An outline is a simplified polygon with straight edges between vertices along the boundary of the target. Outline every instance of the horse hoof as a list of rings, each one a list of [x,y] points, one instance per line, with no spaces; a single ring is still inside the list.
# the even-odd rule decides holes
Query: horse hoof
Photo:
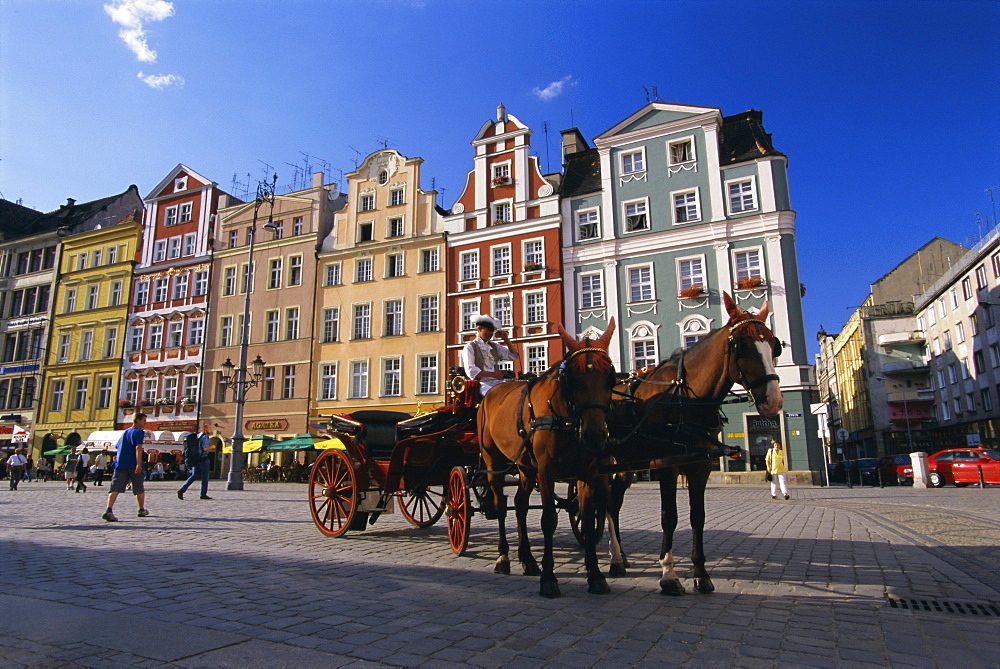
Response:
[[[622,558],[622,564],[625,569],[627,569],[631,567],[630,563],[626,556],[625,557],[623,553]]]
[[[509,575],[511,572],[510,565],[510,561],[504,561],[498,560],[494,568],[494,573],[499,574]]]
[[[710,578],[706,577],[702,578],[694,578],[694,586],[698,593],[706,594],[714,592],[715,588]]]
[[[542,581],[540,585],[540,595],[547,598],[553,599],[561,596],[557,581],[554,580],[550,581]]]
[[[540,569],[536,563],[522,563],[522,567],[523,575],[528,576],[540,576],[541,574]]]
[[[593,579],[588,579],[588,593],[598,595],[610,594],[611,590],[604,578],[595,578]]]
[[[618,577],[623,577],[627,576],[627,566],[623,564],[611,564],[608,572],[608,576],[613,578]]]
[[[679,580],[671,580],[660,583],[661,590],[661,594],[673,596],[680,596],[686,594],[686,590]]]

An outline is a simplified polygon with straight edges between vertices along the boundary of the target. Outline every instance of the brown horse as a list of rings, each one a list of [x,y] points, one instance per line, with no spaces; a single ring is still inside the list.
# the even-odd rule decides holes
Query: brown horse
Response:
[[[595,546],[603,533],[603,522],[607,509],[607,478],[598,475],[598,467],[608,436],[607,420],[615,378],[615,371],[607,350],[615,325],[612,319],[607,331],[597,340],[576,341],[560,324],[558,329],[568,353],[563,361],[530,382],[508,382],[497,385],[486,394],[478,410],[477,422],[480,448],[498,516],[499,529],[498,558],[494,572],[510,574],[510,564],[505,527],[506,503],[503,487],[506,472],[516,466],[519,480],[515,501],[518,537],[518,558],[526,575],[540,575],[540,595],[557,598],[560,593],[554,572],[553,537],[557,522],[554,486],[557,480],[577,480],[581,520],[584,536],[588,591],[597,595],[609,592],[606,580],[599,567]],[[526,524],[528,499],[537,482],[542,504],[541,526],[544,534],[544,552],[540,571],[530,549]]]
[[[706,568],[703,540],[705,520],[705,491],[712,468],[712,448],[719,445],[715,436],[721,428],[719,408],[733,386],[738,383],[750,393],[760,414],[773,417],[782,409],[783,401],[774,361],[781,353],[781,345],[766,324],[769,308],[766,301],[755,316],[738,308],[730,296],[724,292],[724,305],[730,318],[725,327],[713,331],[697,344],[665,361],[652,370],[615,388],[627,399],[615,403],[617,414],[625,407],[629,416],[617,418],[625,423],[640,423],[616,450],[618,461],[652,461],[666,453],[681,453],[680,463],[659,470],[663,538],[660,556],[662,572],[659,582],[662,594],[681,595],[685,590],[674,570],[673,536],[678,521],[677,480],[679,473],[687,477],[693,544],[691,556],[695,589],[704,594],[715,590]],[[609,507],[609,529],[612,559],[610,576],[624,576],[628,565],[620,543],[619,518],[624,494],[631,482],[631,476],[618,475],[611,483]]]

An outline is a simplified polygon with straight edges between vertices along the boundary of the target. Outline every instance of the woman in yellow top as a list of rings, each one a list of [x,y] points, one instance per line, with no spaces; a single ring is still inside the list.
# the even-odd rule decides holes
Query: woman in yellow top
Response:
[[[771,492],[772,499],[776,499],[779,487],[786,501],[790,498],[787,490],[786,477],[787,470],[783,451],[780,442],[775,440],[771,448],[766,455],[765,463],[767,472],[771,474]]]

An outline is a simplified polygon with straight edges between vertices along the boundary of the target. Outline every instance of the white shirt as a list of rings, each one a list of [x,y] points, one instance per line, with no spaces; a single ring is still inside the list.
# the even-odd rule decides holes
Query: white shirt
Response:
[[[107,468],[107,457],[103,454],[98,454],[95,458],[95,466],[97,469],[102,470]]]
[[[483,371],[493,372],[498,370],[498,361],[511,361],[518,359],[518,355],[499,342],[493,342],[499,354],[499,360],[494,353],[493,347],[481,338],[477,337],[469,342],[463,350],[464,367],[469,378],[474,379]],[[493,387],[505,381],[504,379],[492,378],[479,379],[482,394],[484,395]],[[485,365],[481,368],[476,365],[475,348],[479,348]]]
[[[79,456],[80,466],[86,467],[90,459],[90,455],[82,453]]]
[[[7,460],[7,464],[12,467],[21,466],[26,465],[27,460],[23,455],[15,454],[10,456]]]

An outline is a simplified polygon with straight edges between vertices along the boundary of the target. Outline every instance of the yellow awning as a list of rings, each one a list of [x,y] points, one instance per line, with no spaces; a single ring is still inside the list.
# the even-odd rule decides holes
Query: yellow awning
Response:
[[[259,439],[255,439],[251,440],[246,440],[243,445],[243,453],[259,452],[263,448],[264,442]],[[230,442],[229,444],[224,445],[222,452],[225,454],[232,454],[232,446]]]
[[[314,449],[322,450],[333,449],[346,450],[346,447],[342,441],[338,438],[333,438],[318,442],[313,445]]]

